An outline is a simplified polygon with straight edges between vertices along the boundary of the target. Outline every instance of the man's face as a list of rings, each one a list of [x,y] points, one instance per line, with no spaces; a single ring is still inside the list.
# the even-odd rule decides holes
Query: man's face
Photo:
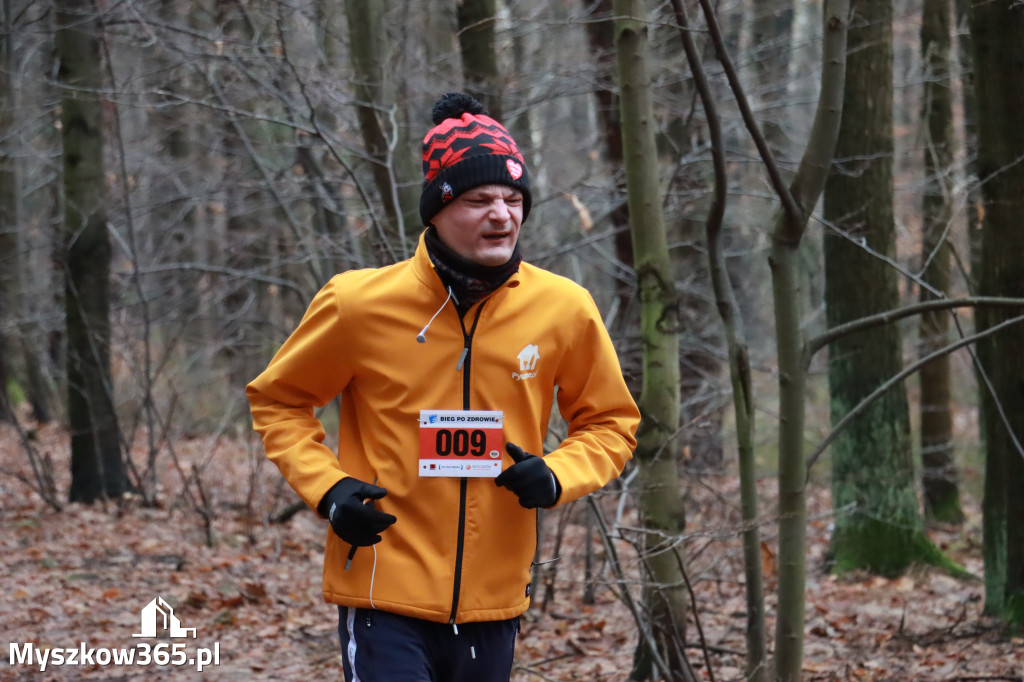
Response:
[[[516,244],[523,215],[523,196],[519,190],[506,185],[482,185],[463,192],[436,214],[432,220],[439,236],[445,244],[463,258],[484,266],[497,266],[509,262]]]

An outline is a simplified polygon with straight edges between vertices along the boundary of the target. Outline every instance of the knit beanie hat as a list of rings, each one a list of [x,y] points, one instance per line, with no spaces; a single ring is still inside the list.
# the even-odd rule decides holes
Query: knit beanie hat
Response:
[[[435,125],[426,135],[423,142],[422,164],[424,179],[420,203],[420,214],[424,225],[428,225],[434,216],[457,196],[474,187],[490,184],[509,185],[523,193],[523,222],[528,217],[532,201],[527,168],[514,140],[506,128],[488,116],[482,104],[474,98],[464,93],[447,93],[434,104],[431,117]]]

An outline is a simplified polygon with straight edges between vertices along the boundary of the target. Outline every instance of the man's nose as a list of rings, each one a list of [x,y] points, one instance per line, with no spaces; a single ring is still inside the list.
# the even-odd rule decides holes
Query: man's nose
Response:
[[[504,199],[498,198],[491,203],[491,213],[494,219],[506,222],[511,218],[510,208]]]

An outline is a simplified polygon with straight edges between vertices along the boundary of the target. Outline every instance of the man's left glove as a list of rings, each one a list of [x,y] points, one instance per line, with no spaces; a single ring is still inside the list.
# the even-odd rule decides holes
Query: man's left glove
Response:
[[[525,452],[518,446],[512,443],[506,443],[506,450],[515,463],[495,478],[496,485],[506,488],[516,494],[521,506],[528,509],[553,506],[558,500],[562,491],[557,478],[542,458]]]
[[[328,519],[335,534],[353,547],[374,545],[382,540],[380,534],[396,522],[396,516],[376,510],[372,501],[384,497],[387,493],[386,489],[364,482],[353,477],[343,479],[330,488],[318,505],[317,511]]]

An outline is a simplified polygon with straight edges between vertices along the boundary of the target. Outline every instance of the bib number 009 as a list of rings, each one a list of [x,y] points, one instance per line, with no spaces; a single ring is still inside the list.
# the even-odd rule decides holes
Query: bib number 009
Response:
[[[479,429],[468,430],[464,429],[438,430],[435,439],[435,453],[441,456],[454,455],[460,457],[470,455],[481,458],[486,452],[486,435],[484,431]]]
[[[420,410],[419,476],[476,477],[494,477],[500,473],[502,466],[502,451],[504,446],[503,425],[503,413],[498,411],[458,410]]]

